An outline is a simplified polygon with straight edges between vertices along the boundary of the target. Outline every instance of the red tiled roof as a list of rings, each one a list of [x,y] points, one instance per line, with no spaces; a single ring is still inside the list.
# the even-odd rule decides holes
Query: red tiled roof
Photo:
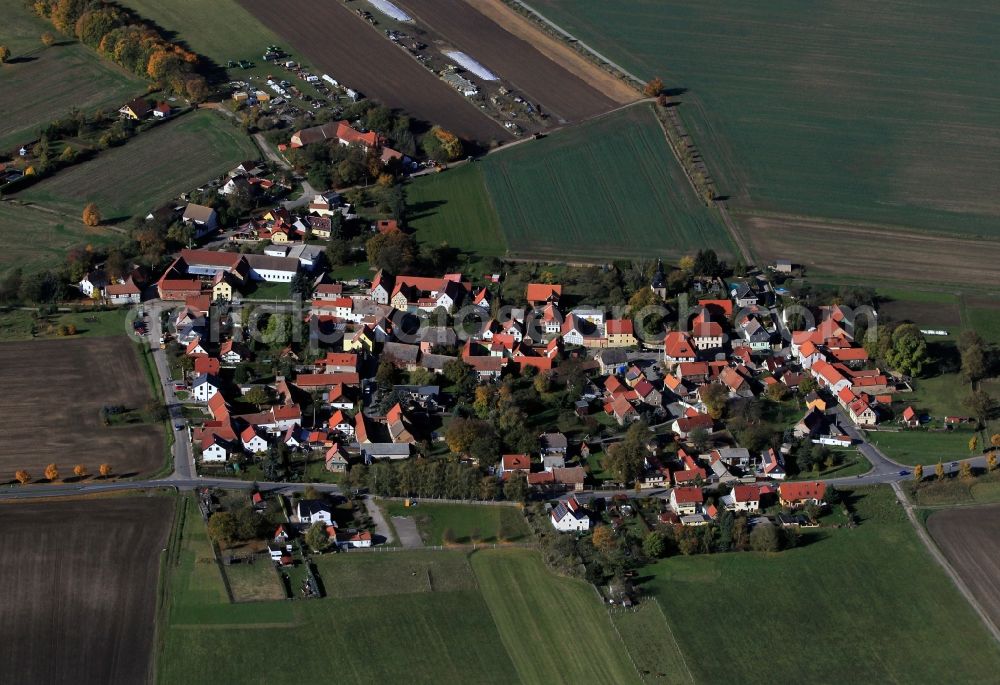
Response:
[[[822,501],[825,495],[826,487],[825,483],[818,481],[806,481],[804,482],[793,482],[781,483],[779,486],[779,495],[782,500],[792,502],[797,502],[809,499],[814,499]]]
[[[665,354],[669,357],[676,359],[696,357],[695,349],[689,337],[686,333],[672,331],[665,336],[664,345]]]
[[[553,297],[557,300],[561,295],[563,286],[559,285],[528,283],[526,290],[526,300],[530,303],[543,302]]]
[[[672,494],[676,502],[680,504],[701,504],[704,500],[703,492],[700,487],[676,487]]]
[[[506,454],[502,456],[502,470],[506,471],[515,470],[521,470],[526,471],[530,469],[530,456],[527,454]]]

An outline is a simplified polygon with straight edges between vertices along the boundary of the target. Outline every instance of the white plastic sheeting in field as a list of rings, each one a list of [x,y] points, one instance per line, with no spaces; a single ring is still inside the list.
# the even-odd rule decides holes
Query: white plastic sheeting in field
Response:
[[[481,79],[488,81],[496,81],[500,78],[494,73],[463,52],[453,51],[444,51],[446,55],[464,69],[473,74]]]
[[[387,0],[366,0],[373,6],[382,13],[397,21],[404,22],[411,22],[412,18],[402,9]]]

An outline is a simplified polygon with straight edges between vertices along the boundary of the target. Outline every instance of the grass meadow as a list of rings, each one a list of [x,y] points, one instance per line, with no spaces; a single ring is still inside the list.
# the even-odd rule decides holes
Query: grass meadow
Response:
[[[68,251],[73,247],[91,245],[95,248],[106,247],[122,239],[122,235],[104,227],[86,227],[81,220],[82,205],[73,215],[66,215],[33,207],[4,202],[0,204],[0,241],[5,245],[0,257],[0,276],[16,268],[21,268],[25,273],[61,265]]]
[[[506,506],[492,506],[430,503],[421,501],[416,507],[407,508],[401,502],[385,501],[380,504],[388,517],[402,516],[414,518],[425,544],[432,545],[442,545],[445,531],[450,529],[455,537],[454,542],[463,544],[473,542],[517,541],[529,536],[529,531],[522,512],[519,508]]]
[[[548,571],[537,553],[529,550],[480,550],[472,554],[471,562],[484,597],[521,682],[528,683],[641,683],[639,675],[630,661],[621,641],[616,635],[606,609],[600,602],[593,588],[581,581],[557,578]],[[572,639],[566,639],[566,631],[572,632]]]
[[[776,554],[740,553],[668,558],[650,568],[652,577],[647,586],[658,599],[696,682],[772,683],[777,682],[835,682],[849,674],[852,682],[952,682],[972,683],[993,681],[1000,664],[1000,648],[991,640],[976,615],[922,546],[889,487],[854,490],[851,498],[861,522],[857,529],[826,529],[804,534],[801,547]]]
[[[697,198],[667,146],[664,134],[649,105],[637,105],[543,138],[492,154],[480,162],[487,188],[500,219],[509,251],[513,256],[554,259],[667,256],[678,256],[711,246],[728,257],[736,253],[720,218]]]
[[[122,146],[105,151],[92,160],[67,168],[17,194],[18,199],[78,215],[87,202],[96,202],[105,220],[117,221],[145,214],[184,192],[227,171],[244,159],[260,157],[251,139],[217,114],[207,111],[197,111],[160,125],[140,134]]]
[[[1000,174],[1000,97],[995,66],[1000,57],[1000,7],[988,0],[967,0],[948,4],[906,1],[874,5],[860,0],[820,4],[778,0],[766,4],[684,0],[626,0],[610,3],[600,0],[536,0],[530,5],[643,80],[659,75],[669,88],[686,89],[679,110],[720,185],[737,209],[898,225],[943,232],[1000,236],[1000,199],[994,191]]]
[[[459,551],[354,552],[324,555],[314,559],[327,596],[322,599],[230,603],[194,500],[188,497],[167,569],[164,608],[159,619],[161,648],[157,661],[159,683],[279,682],[314,681],[318,674],[333,674],[344,682],[475,683],[552,682],[557,683],[590,682],[599,675],[603,682],[638,682],[638,677],[595,592],[584,583],[550,575],[536,552],[520,549],[483,550],[470,556]],[[565,639],[566,630],[572,628],[573,640]]]
[[[35,16],[22,0],[11,0],[3,7],[3,20],[0,24],[0,43],[11,50],[11,62],[0,65],[0,100],[3,104],[3,114],[0,118],[0,153],[37,138],[41,127],[75,108],[88,113],[97,109],[117,110],[122,104],[146,91],[146,82],[101,59],[97,53],[74,41],[61,40],[51,47],[43,46],[39,37],[46,31],[57,34],[51,25]]]
[[[503,256],[507,247],[497,213],[485,188],[480,164],[474,162],[441,173],[425,175],[414,180],[405,187],[408,209],[407,224],[415,230],[415,237],[422,243],[435,246],[443,243],[484,256]]]
[[[931,432],[926,430],[913,429],[896,432],[886,432],[870,433],[870,438],[886,456],[900,463],[911,465],[921,464],[925,466],[937,464],[938,461],[947,462],[978,456],[978,451],[972,454],[968,449],[968,441],[975,433],[970,430],[940,431]]]

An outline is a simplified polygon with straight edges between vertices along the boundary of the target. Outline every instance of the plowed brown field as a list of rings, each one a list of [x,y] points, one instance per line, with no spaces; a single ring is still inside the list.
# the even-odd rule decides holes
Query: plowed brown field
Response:
[[[590,64],[498,2],[455,0],[395,0],[419,22],[428,26],[457,49],[464,52],[510,83],[530,100],[543,106],[543,110],[565,121],[581,120],[607,111],[621,104],[639,99],[638,93],[597,67]]]
[[[511,140],[510,134],[463,97],[370,26],[339,0],[280,0],[238,0],[241,4],[273,31],[287,40],[295,51],[340,82],[390,107],[402,110],[419,120],[440,125],[466,139],[486,143],[495,140]]]
[[[165,497],[130,497],[89,500],[19,502],[0,505],[0,623],[4,654],[0,662],[0,683],[73,683],[79,685],[151,682],[159,555],[169,536],[173,499]]]
[[[0,482],[12,480],[15,470],[25,469],[36,479],[41,478],[46,464],[57,463],[62,477],[71,476],[72,466],[82,462],[93,475],[101,463],[110,463],[117,474],[151,473],[164,461],[164,431],[160,425],[104,426],[100,418],[101,406],[122,405],[130,409],[142,408],[150,400],[151,392],[132,342],[123,335],[110,337],[0,343],[0,413],[5,419],[5,430],[0,446]]]
[[[742,235],[761,264],[773,263],[775,259],[784,258],[805,266],[813,273],[826,273],[855,276],[861,285],[866,278],[980,286],[984,283],[995,283],[1000,277],[1000,241],[953,237],[915,231],[794,217],[734,215]]]
[[[958,508],[935,512],[927,521],[928,530],[939,547],[994,623],[1000,625],[1000,504],[991,506]]]

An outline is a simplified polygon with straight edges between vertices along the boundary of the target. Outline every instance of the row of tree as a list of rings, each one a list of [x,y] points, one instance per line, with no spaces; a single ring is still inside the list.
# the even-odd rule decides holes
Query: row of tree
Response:
[[[454,460],[416,458],[397,463],[379,462],[368,465],[361,464],[352,466],[346,478],[347,486],[354,488],[366,488],[375,495],[384,496],[476,500],[490,501],[503,498],[512,501],[525,501],[528,495],[528,486],[524,477],[512,478],[503,483],[480,467]]]
[[[60,472],[58,467],[54,462],[47,465],[44,471],[44,478],[51,482],[58,480]],[[32,479],[31,473],[23,469],[15,471],[15,480],[22,484],[30,483]],[[79,479],[85,478],[90,473],[84,464],[76,464],[73,469],[73,474]],[[99,473],[101,477],[108,478],[112,473],[112,466],[106,462],[99,465]]]
[[[205,78],[198,73],[199,56],[167,40],[152,26],[122,6],[101,0],[37,0],[33,6],[38,15],[50,21],[59,32],[74,37],[126,69],[155,82],[161,87],[194,100],[203,100],[210,92]]]

